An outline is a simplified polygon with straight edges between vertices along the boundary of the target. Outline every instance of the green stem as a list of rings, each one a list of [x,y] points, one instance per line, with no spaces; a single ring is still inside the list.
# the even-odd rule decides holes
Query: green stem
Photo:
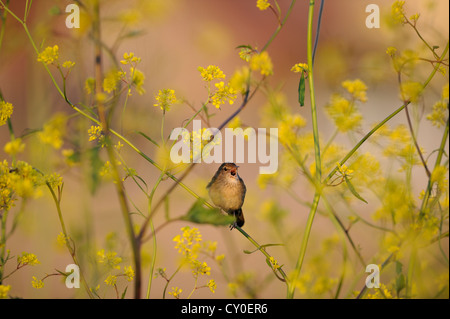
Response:
[[[312,64],[313,57],[312,46],[313,42],[312,35],[315,0],[310,0],[309,6],[307,40],[307,59],[309,72],[308,76],[310,97],[314,141],[315,159],[315,168],[316,166],[315,179],[316,189],[312,206],[308,218],[296,266],[293,277],[288,289],[287,297],[291,300],[294,296],[295,288],[295,284],[300,273],[304,259],[313,222],[317,210],[321,195],[321,185],[319,185],[321,178],[321,164],[320,149],[319,134],[317,118],[317,112],[315,100],[315,96],[313,76],[313,62]]]
[[[292,0],[292,1],[289,8],[285,15],[284,19],[279,24],[277,28],[268,41],[261,50],[261,52],[265,51],[275,38],[281,30],[287,21],[288,18],[295,4],[296,0]]]
[[[49,183],[45,183],[50,191],[56,207],[61,228],[66,241],[66,246],[72,258],[74,263],[79,267],[80,271],[80,278],[85,288],[89,298],[93,299],[94,297],[81,270],[80,264],[76,255],[75,249],[70,245],[71,237],[69,237],[64,221],[60,204],[61,200],[62,187],[61,189],[58,185],[58,197],[52,188]]]

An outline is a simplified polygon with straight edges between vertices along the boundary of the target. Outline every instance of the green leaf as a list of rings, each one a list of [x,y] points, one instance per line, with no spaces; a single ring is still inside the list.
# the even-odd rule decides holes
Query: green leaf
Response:
[[[299,82],[298,91],[298,99],[300,106],[304,106],[305,94],[305,79],[304,72],[301,72],[301,77]]]
[[[354,196],[367,204],[369,203],[363,198],[362,198],[351,183],[347,176],[344,175],[344,178],[349,189]]]
[[[209,224],[217,226],[222,225],[228,225],[234,222],[234,216],[225,215],[221,213],[219,208],[215,208],[211,209],[204,206],[205,200],[200,198],[193,205],[185,216],[182,216],[181,220],[189,221],[194,223],[203,224]]]
[[[284,246],[284,244],[264,244],[266,245],[261,245],[260,248],[258,248],[252,251],[244,250],[243,252],[246,254],[251,254],[263,248],[273,246]]]
[[[127,291],[128,286],[127,285],[123,292],[121,296],[121,299],[124,299]]]
[[[159,147],[159,144],[144,133],[140,131],[137,131],[138,135],[139,134],[148,140],[155,145]]]

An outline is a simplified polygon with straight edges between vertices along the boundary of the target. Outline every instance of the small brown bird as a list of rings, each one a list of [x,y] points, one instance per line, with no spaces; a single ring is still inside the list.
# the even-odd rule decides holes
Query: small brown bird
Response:
[[[219,168],[208,185],[209,195],[214,204],[222,209],[230,215],[235,216],[235,221],[231,228],[232,229],[237,226],[242,227],[245,221],[242,210],[242,206],[244,202],[246,191],[246,187],[243,181],[238,174],[238,167],[233,163],[223,163]]]

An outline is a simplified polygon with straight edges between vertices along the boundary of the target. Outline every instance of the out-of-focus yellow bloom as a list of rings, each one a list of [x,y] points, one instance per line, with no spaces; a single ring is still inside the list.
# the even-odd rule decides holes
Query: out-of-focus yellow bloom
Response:
[[[24,151],[25,145],[22,141],[21,138],[17,138],[5,144],[4,149],[5,153],[10,154],[8,155],[14,156]]]
[[[42,131],[37,134],[42,143],[51,145],[54,149],[60,149],[63,144],[63,138],[66,131],[67,117],[63,113],[58,113],[49,120],[44,126]]]
[[[422,84],[417,82],[409,81],[407,82],[403,82],[400,87],[401,97],[403,101],[409,101],[412,103],[417,103],[422,92],[423,88]]]
[[[269,76],[273,74],[273,65],[270,57],[267,51],[264,51],[258,54],[254,54],[251,58],[249,62],[250,69],[256,71],[258,71],[262,74],[260,75]]]
[[[117,276],[115,275],[109,275],[105,280],[106,285],[112,286],[116,285],[117,281]]]
[[[392,16],[395,22],[400,23],[405,23],[405,12],[403,7],[405,3],[405,1],[396,0],[392,5],[391,10]]]
[[[118,265],[122,262],[122,258],[117,256],[117,252],[111,251],[106,252],[104,251],[106,250],[102,249],[97,252],[97,259],[98,263],[103,264],[113,269],[120,269],[120,265]]]
[[[346,89],[352,96],[353,98],[362,102],[366,102],[367,100],[366,92],[367,90],[367,86],[361,80],[357,79],[352,81],[348,80],[342,82],[342,87]]]

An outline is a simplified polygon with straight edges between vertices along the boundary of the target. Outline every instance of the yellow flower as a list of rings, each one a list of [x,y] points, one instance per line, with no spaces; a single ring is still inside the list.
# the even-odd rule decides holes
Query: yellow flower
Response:
[[[367,100],[366,94],[367,88],[367,87],[361,80],[357,79],[353,81],[347,80],[343,82],[342,83],[343,88],[344,88],[351,94],[353,98],[361,101],[362,102],[366,102]]]
[[[386,55],[387,54],[392,57],[396,54],[397,50],[395,47],[388,47],[386,51]]]
[[[417,82],[407,81],[409,82],[405,82],[401,83],[400,92],[401,90],[401,97],[403,101],[409,101],[412,103],[417,103],[422,92],[423,88],[422,84]]]
[[[217,286],[214,280],[212,279],[208,281],[207,285],[212,293],[215,293],[215,291],[217,287]]]
[[[242,126],[242,122],[239,116],[234,117],[230,122],[229,121],[228,128],[236,129],[234,128],[240,128]]]
[[[0,101],[0,126],[4,125],[11,116],[13,112],[13,106],[11,103],[4,101]]]
[[[9,285],[0,285],[0,299],[6,299],[8,298],[8,294],[11,288],[11,286]]]
[[[46,175],[44,176],[45,180],[45,183],[49,185],[52,189],[55,188],[56,188],[62,185],[62,178],[59,174],[55,173],[51,173],[53,174]]]
[[[202,67],[198,67],[198,70],[201,74],[203,81],[209,82],[213,80],[220,79],[224,79],[225,75],[222,70],[218,67],[213,65],[209,65],[206,69]]]
[[[426,118],[427,120],[431,121],[433,126],[439,127],[444,126],[448,116],[447,114],[448,112],[448,108],[447,104],[443,101],[439,101],[434,104],[432,108],[432,112],[427,115]]]
[[[269,259],[269,261],[271,265],[273,270],[276,270],[280,268],[280,265],[279,265],[277,260],[273,257],[271,256]]]
[[[400,23],[405,23],[405,14],[403,6],[404,6],[405,2],[406,1],[400,1],[398,0],[394,2],[391,8],[392,15],[395,22]]]
[[[126,277],[127,281],[132,281],[135,275],[134,271],[131,266],[127,266],[129,267],[124,267],[124,274]]]
[[[267,9],[270,5],[270,3],[268,3],[268,0],[257,0],[257,4],[255,5],[259,8],[258,9],[262,11]]]
[[[326,106],[326,110],[328,114],[333,120],[337,128],[342,132],[346,132],[357,129],[360,125],[363,118],[353,103],[338,94],[334,94],[331,98],[330,103]]]
[[[340,164],[338,161],[336,164],[338,166],[338,170],[341,174],[343,176],[348,176],[352,174],[353,172],[353,170],[349,169],[348,168],[345,164],[341,165]]]
[[[21,138],[17,138],[7,143],[4,148],[5,153],[10,154],[8,155],[14,156],[19,153],[23,152],[24,148],[25,148],[25,144],[23,143],[22,142]]]
[[[154,96],[157,102],[153,105],[157,107],[159,106],[163,111],[169,111],[171,106],[176,103],[177,103],[177,100],[174,89],[164,89],[161,91],[160,89],[158,95]]]
[[[67,117],[63,114],[59,113],[52,117],[52,119],[45,124],[42,131],[37,134],[42,143],[51,145],[54,149],[60,149],[63,144],[63,137],[66,131]]]
[[[129,52],[131,53],[124,53],[123,56],[123,60],[120,61],[123,65],[135,63],[135,64],[140,62],[141,60],[141,58],[135,56],[133,52]]]
[[[91,94],[95,92],[95,79],[91,77],[90,77],[86,79],[84,88],[87,94]]]
[[[32,286],[37,289],[43,288],[44,286],[44,284],[42,280],[38,279],[34,276],[31,278],[33,279],[32,282]]]
[[[273,65],[270,57],[267,51],[263,51],[262,53],[256,54],[252,56],[249,63],[250,69],[256,71],[260,71],[261,75],[268,76],[273,74]]]
[[[130,72],[132,75],[132,83],[135,87],[135,88],[139,95],[143,95],[145,93],[145,89],[143,87],[145,76],[143,72],[133,67],[130,68]]]
[[[449,83],[448,83],[443,87],[441,96],[443,100],[448,100],[449,98]]]
[[[171,287],[172,291],[168,293],[170,294],[168,295],[172,295],[174,298],[179,299],[181,292],[182,294],[182,289],[181,289],[177,287]]]
[[[33,266],[39,264],[41,264],[40,263],[35,254],[23,252],[22,255],[17,258],[18,267],[20,266],[29,265]]]
[[[434,169],[431,175],[430,182],[432,183],[436,183],[439,191],[444,192],[448,189],[448,177],[447,179],[448,173],[448,169],[444,166],[439,165],[434,168]]]
[[[220,82],[215,84],[217,91],[212,95],[211,99],[211,103],[217,108],[218,108],[228,100],[228,104],[232,105],[237,96],[236,97],[236,92],[231,86],[227,85],[226,87],[223,81]]]
[[[108,285],[111,286],[115,286],[117,282],[117,276],[113,275],[109,275],[105,280],[104,282]]]
[[[246,46],[242,47],[241,46],[239,53],[239,57],[243,60],[247,62],[249,62],[252,55],[255,51],[255,50],[250,47]]]
[[[241,92],[239,93],[244,94],[246,92],[250,76],[250,71],[247,65],[236,71],[235,72],[230,79],[229,84],[229,86],[235,90],[237,92]]]
[[[97,259],[98,263],[103,264],[113,269],[120,269],[120,268],[119,264],[123,261],[121,257],[117,257],[116,258],[117,254],[116,252],[112,252],[110,251],[105,253],[105,249],[103,249],[97,252]]]
[[[45,50],[38,54],[37,60],[38,62],[42,62],[48,65],[58,60],[59,54],[59,49],[58,45],[56,45],[52,47],[47,47]]]
[[[72,68],[75,64],[75,62],[69,61],[65,61],[62,65],[63,68],[67,68],[68,69]]]
[[[121,75],[122,73],[115,70],[110,70],[106,75],[103,81],[103,90],[109,93],[116,90],[118,84],[121,78]]]
[[[410,17],[410,20],[412,20],[414,25],[416,24],[418,19],[419,19],[420,16],[421,15],[417,13],[413,15]]]
[[[89,130],[88,129],[89,141],[93,141],[100,138],[103,134],[102,127],[100,126],[91,126]]]
[[[309,69],[307,64],[305,63],[296,63],[291,69],[291,71],[295,73],[308,72]]]
[[[57,237],[57,241],[58,245],[63,246],[64,246],[68,243],[67,242],[68,237],[66,236],[61,232],[60,232]]]

